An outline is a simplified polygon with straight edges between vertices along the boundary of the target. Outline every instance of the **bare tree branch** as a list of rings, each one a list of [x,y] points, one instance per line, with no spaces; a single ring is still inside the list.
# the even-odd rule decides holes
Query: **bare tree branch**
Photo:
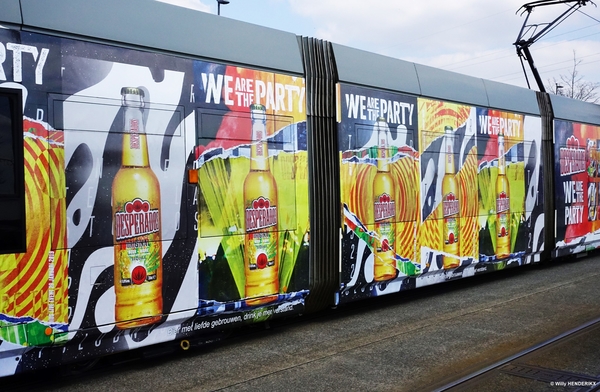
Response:
[[[598,89],[600,88],[600,83],[587,81],[579,73],[577,68],[583,61],[577,59],[575,51],[573,51],[573,66],[569,73],[570,74],[561,74],[559,80],[553,77],[552,81],[548,79],[546,86],[546,89],[553,94],[560,95],[575,99],[594,103],[598,103],[600,100]]]

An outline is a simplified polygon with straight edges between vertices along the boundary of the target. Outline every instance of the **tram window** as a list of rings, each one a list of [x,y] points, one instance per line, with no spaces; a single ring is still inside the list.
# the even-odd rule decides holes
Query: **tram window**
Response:
[[[4,96],[0,96],[0,195],[15,195],[14,158],[13,134],[10,108],[11,104],[10,99]]]
[[[24,172],[23,157],[22,102],[21,91],[12,89],[0,88],[0,254],[22,252],[26,251]]]

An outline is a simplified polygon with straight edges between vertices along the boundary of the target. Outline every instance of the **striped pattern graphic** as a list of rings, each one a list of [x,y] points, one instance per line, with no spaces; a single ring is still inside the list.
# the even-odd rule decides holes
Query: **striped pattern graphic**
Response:
[[[478,239],[478,216],[479,212],[478,203],[477,162],[476,147],[467,152],[465,161],[457,166],[456,178],[458,182],[460,207],[459,216],[460,237],[458,255],[455,256],[477,258],[479,250]],[[471,114],[472,106],[462,105],[440,101],[424,99],[419,99],[420,143],[420,151],[422,155],[433,142],[444,136],[445,126],[451,126],[454,131],[465,124]],[[418,231],[417,248],[422,247],[442,251],[443,247],[444,225],[441,199],[436,201],[435,211],[424,221]],[[458,160],[458,153],[454,160]],[[443,171],[437,175],[443,175]]]
[[[415,225],[419,213],[418,202],[418,172],[416,159],[411,156],[405,156],[389,165],[394,182],[395,190],[394,199],[396,207],[396,215],[394,220],[396,224],[395,251],[402,258],[415,261],[415,235],[417,229]],[[365,158],[360,163],[356,162],[342,161],[341,170],[341,184],[342,200],[346,203],[348,210],[352,212],[361,223],[368,227],[369,232],[374,232],[373,189],[373,184],[377,168]],[[368,242],[371,247],[373,246],[373,238],[369,238]]]
[[[3,327],[12,323],[29,322],[33,319],[43,323],[54,324],[66,324],[68,315],[67,300],[67,276],[68,254],[66,249],[66,192],[64,176],[64,142],[62,132],[52,130],[48,131],[46,124],[24,119],[24,130],[26,206],[27,253],[0,256],[0,320]],[[14,343],[24,344],[19,337]]]
[[[391,170],[396,186],[396,199],[397,217],[395,245],[397,254],[402,257],[413,261],[417,261],[416,249],[415,247],[417,224],[419,212],[418,203],[418,188],[419,190],[418,168],[416,160],[411,157],[407,157],[399,160],[391,165]]]
[[[460,196],[460,200],[465,201],[460,204],[460,230],[462,237],[460,244],[460,256],[469,256],[475,258],[479,256],[479,235],[478,218],[479,209],[478,205],[477,160],[476,150],[472,149],[468,155],[464,165],[457,176],[459,182]]]

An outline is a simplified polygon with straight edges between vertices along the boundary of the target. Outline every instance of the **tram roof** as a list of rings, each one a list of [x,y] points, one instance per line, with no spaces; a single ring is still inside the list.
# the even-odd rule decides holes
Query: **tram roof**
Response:
[[[600,125],[600,105],[573,99],[562,96],[555,95],[551,95],[551,102],[555,118],[559,119],[596,125]]]
[[[521,87],[495,82],[405,61],[340,45],[333,44],[340,81],[424,96],[431,98],[456,102],[528,114],[539,115],[540,113],[535,92]],[[364,72],[370,68],[373,72]]]
[[[85,37],[89,39],[143,47],[150,49],[176,53],[222,62],[253,66],[290,73],[303,74],[303,67],[295,34],[264,27],[153,0],[110,0],[94,1],[60,0],[3,0],[3,10],[0,16],[0,22],[18,25],[24,30],[51,32],[58,35]]]
[[[168,52],[216,61],[256,67],[294,74],[303,74],[303,66],[297,38],[295,34],[152,0],[106,0],[93,2],[72,0],[3,0],[3,9],[0,15],[0,23],[19,26],[23,31],[42,31],[62,36],[83,37],[87,39]],[[460,74],[373,53],[333,43],[333,47],[340,81],[438,99],[535,115],[540,114],[535,92],[524,88]],[[554,111],[557,118],[600,125],[600,106],[559,96],[551,96]]]

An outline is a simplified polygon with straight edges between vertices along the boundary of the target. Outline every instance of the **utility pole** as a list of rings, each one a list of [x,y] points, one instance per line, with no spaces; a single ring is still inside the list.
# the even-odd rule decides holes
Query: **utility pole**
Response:
[[[218,6],[218,15],[220,15],[220,10],[221,4],[225,5],[230,3],[230,1],[226,0],[217,0]]]

